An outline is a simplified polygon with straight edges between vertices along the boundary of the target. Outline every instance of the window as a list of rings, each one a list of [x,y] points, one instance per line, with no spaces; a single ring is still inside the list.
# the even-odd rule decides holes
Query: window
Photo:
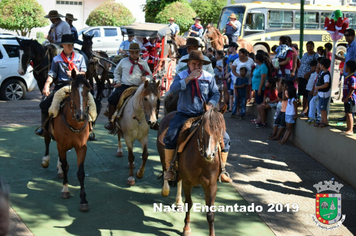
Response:
[[[247,15],[246,22],[246,30],[264,30],[265,28],[265,17],[263,13],[250,13]]]
[[[291,11],[276,11],[272,10],[274,11],[269,11],[268,18],[268,26],[271,28],[292,28],[293,26],[293,12]]]
[[[99,28],[96,28],[92,29],[85,33],[85,34],[90,35],[94,35],[94,37],[101,37],[100,29]]]
[[[16,45],[3,45],[9,57],[12,58],[19,57],[18,49],[20,47]]]
[[[117,31],[117,29],[115,28],[104,28],[104,31],[105,37],[113,37],[118,36]]]
[[[349,28],[355,29],[356,27],[356,14],[354,13],[347,13],[346,12],[345,17],[349,19]]]
[[[323,12],[321,13],[321,17],[322,29],[324,26],[325,19],[327,16],[330,20],[331,14],[332,16],[332,12]]]
[[[1,52],[0,50],[0,59],[4,58],[3,57],[2,53]]]
[[[228,7],[224,9],[222,13],[218,27],[219,30],[221,31],[225,28],[227,23],[228,23],[229,19],[228,17],[233,13],[235,14],[237,18],[240,22],[241,23],[243,19],[245,11],[245,7]]]
[[[304,29],[319,29],[319,13],[317,12],[304,12]],[[300,28],[300,11],[296,11],[295,18],[295,26],[296,28]]]
[[[56,1],[56,4],[61,5],[81,5],[84,3],[81,1]]]

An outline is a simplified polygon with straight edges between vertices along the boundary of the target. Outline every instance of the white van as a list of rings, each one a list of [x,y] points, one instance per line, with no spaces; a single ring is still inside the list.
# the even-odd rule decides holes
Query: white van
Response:
[[[115,55],[116,55],[123,38],[120,27],[108,26],[97,26],[93,27],[89,27],[82,29],[78,31],[78,36],[79,40],[83,40],[82,35],[82,33],[89,35],[94,35],[93,40],[93,51],[97,51],[99,50],[107,52],[108,56]]]

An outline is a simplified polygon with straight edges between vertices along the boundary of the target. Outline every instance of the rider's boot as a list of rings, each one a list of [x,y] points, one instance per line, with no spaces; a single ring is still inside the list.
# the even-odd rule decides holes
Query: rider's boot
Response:
[[[112,131],[114,128],[114,124],[111,120],[112,117],[116,110],[116,106],[114,105],[109,104],[109,110],[108,119],[109,121],[106,125],[105,123],[105,127],[104,125],[105,129]]]
[[[221,158],[224,165],[226,165],[227,158],[228,156],[228,152],[221,152],[222,158]],[[232,182],[231,178],[229,178],[226,174],[222,174],[221,177],[221,181],[224,182]]]
[[[48,126],[47,124],[48,122],[45,123],[45,122],[48,117],[48,113],[41,112],[41,117],[42,125],[35,130],[35,134],[39,136],[44,137],[45,130],[48,130]]]
[[[174,156],[175,150],[176,149],[165,149],[165,160],[166,170],[164,174],[164,179],[169,181],[173,181],[175,179],[174,172],[173,168],[171,166],[171,162]]]

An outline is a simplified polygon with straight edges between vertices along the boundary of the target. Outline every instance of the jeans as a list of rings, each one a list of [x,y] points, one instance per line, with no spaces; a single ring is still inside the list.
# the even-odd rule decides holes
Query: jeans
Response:
[[[309,106],[309,113],[308,115],[309,119],[320,120],[321,118],[320,110],[318,105],[319,101],[319,96],[318,95],[314,96],[310,101]],[[317,110],[317,117],[315,116],[316,112]]]
[[[245,114],[246,106],[246,96],[235,96],[235,99],[233,107],[232,114],[236,114],[237,110],[237,106],[240,99],[241,101],[240,105],[241,113],[239,114],[243,115]]]

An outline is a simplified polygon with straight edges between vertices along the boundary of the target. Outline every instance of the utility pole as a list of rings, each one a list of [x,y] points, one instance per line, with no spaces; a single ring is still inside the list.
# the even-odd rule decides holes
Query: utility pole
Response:
[[[301,0],[300,3],[300,48],[299,46],[300,52],[300,56],[298,57],[302,58],[303,54],[304,37],[304,4],[305,0]]]

